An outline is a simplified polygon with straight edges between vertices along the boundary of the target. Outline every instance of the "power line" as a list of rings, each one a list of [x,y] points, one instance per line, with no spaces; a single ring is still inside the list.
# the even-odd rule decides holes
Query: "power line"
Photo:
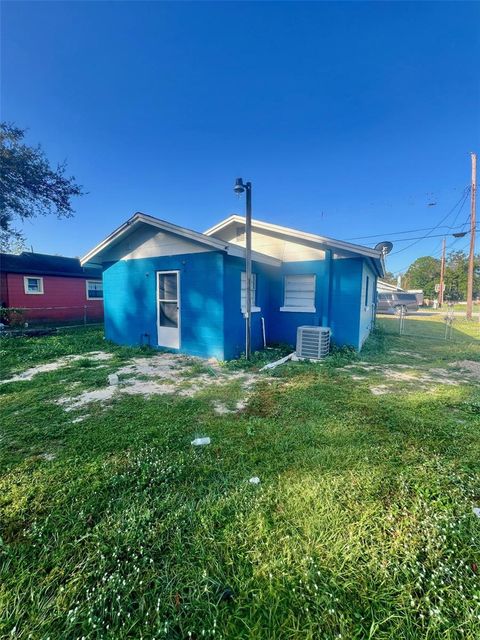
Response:
[[[437,248],[436,250],[430,253],[428,257],[439,257],[443,249]],[[402,268],[392,272],[394,275],[406,272],[411,264],[410,264]],[[458,241],[463,238],[455,238],[450,244],[447,251],[451,252],[452,248]],[[470,245],[468,241],[467,244],[457,249],[459,251],[463,251]],[[442,243],[440,243],[440,247],[441,247]]]
[[[416,237],[400,238],[395,240],[395,242],[403,242],[413,240],[432,239],[430,238],[444,237],[447,235],[452,235],[454,234],[450,234],[440,233],[442,234],[437,234],[433,235]],[[461,232],[464,233],[469,233],[467,232]]]
[[[464,205],[465,201],[463,201],[461,206],[454,219],[452,225],[441,225],[439,224],[431,227],[419,228],[408,230],[361,236],[346,238],[347,241],[354,240],[358,240],[381,237],[386,237],[394,235],[400,235],[404,233],[412,233],[424,231],[434,230],[438,228],[442,228],[452,230],[460,227],[465,226],[466,222],[461,225],[454,225]],[[443,220],[451,213],[453,212],[463,198],[469,194],[470,190],[470,185],[464,188],[462,196],[455,206],[454,206]]]
[[[384,237],[383,238],[395,235],[400,235],[404,233],[414,233],[416,232],[433,230],[441,228],[451,230],[465,226],[465,221],[464,223],[454,226],[445,225],[414,229],[401,231],[384,233],[365,236],[346,238],[346,241],[367,239],[380,237]]]
[[[462,196],[458,202],[452,208],[439,222],[435,227],[433,227],[431,231],[436,230],[455,210],[459,204],[462,208],[468,196],[469,191],[468,187],[466,187]],[[409,245],[397,251],[392,253],[391,255],[395,255],[404,251],[417,244],[421,241],[431,236],[431,233],[429,233],[424,236],[416,240]]]

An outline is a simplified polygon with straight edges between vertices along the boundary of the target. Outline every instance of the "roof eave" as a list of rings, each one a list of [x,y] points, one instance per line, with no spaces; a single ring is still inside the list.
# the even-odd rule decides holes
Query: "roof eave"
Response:
[[[143,213],[138,212],[115,230],[81,259],[80,263],[82,266],[91,261],[114,242],[120,238],[123,234],[135,224],[142,223],[150,225],[162,230],[184,237],[192,241],[235,256],[244,256],[245,249],[237,245],[179,226]],[[278,266],[281,262],[275,258],[256,252],[252,252],[252,259],[272,265]]]
[[[375,250],[370,248],[345,242],[300,231],[294,229],[253,219],[252,226],[258,228],[310,242],[321,246],[365,256],[375,259],[381,259],[381,252]],[[225,228],[233,222],[245,224],[245,218],[236,214],[230,216],[204,232],[206,236],[215,233]]]

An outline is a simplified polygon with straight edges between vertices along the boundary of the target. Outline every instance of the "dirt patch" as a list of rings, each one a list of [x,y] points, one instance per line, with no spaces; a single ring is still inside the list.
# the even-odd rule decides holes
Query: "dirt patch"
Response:
[[[391,393],[395,390],[392,388],[389,389],[386,385],[380,385],[376,387],[370,387],[370,390],[373,395],[381,395]]]
[[[56,457],[56,455],[52,453],[41,453],[39,457],[44,460],[47,461],[53,461]]]
[[[257,381],[271,379],[264,375],[239,372],[231,373],[215,361],[208,361],[176,354],[160,354],[147,358],[136,358],[118,369],[113,375],[118,376],[119,383],[75,394],[75,390],[70,387],[68,396],[62,397],[57,401],[67,412],[80,409],[92,403],[104,404],[122,395],[140,395],[147,397],[158,395],[176,395],[182,397],[193,397],[203,390],[213,387],[223,387],[233,382],[239,383],[241,396],[234,409],[230,409],[220,401],[214,403],[215,413],[222,414],[239,411],[245,408],[251,388]]]
[[[457,367],[465,371],[468,371],[475,379],[480,380],[480,362],[473,361],[467,360],[462,360],[464,361],[459,361],[452,363],[452,366]]]
[[[362,362],[347,365],[343,368],[354,380],[365,381],[369,375],[377,376],[384,379],[386,384],[371,387],[372,394],[379,395],[399,390],[398,386],[393,383],[403,383],[405,390],[429,389],[439,385],[457,386],[465,382],[469,382],[473,379],[480,379],[480,363],[469,361],[454,362],[451,368],[427,368],[421,365],[413,367],[405,364],[377,364]],[[453,367],[459,368],[468,374],[453,370]]]
[[[22,373],[16,375],[9,379],[0,381],[0,385],[11,382],[26,381],[32,380],[37,375],[43,373],[54,371],[72,364],[77,361],[87,359],[97,361],[108,360],[113,356],[110,353],[97,351],[98,352],[91,352],[79,355],[71,355],[60,358],[53,362],[40,365],[28,369]]]
[[[228,408],[224,403],[217,401],[213,403],[214,410],[216,414],[221,415],[231,414],[239,412],[245,409],[247,405],[247,397],[235,403],[235,409]]]

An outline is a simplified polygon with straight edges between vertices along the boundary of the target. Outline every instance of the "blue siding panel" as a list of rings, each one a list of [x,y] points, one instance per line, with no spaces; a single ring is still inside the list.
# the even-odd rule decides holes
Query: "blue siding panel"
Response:
[[[241,308],[241,273],[245,271],[245,261],[241,258],[225,255],[224,288],[225,293],[224,302],[225,348],[225,359],[236,358],[245,352],[245,320]],[[256,274],[257,287],[255,303],[262,311],[252,313],[252,350],[257,350],[263,348],[263,338],[261,321],[262,317],[268,322],[271,307],[270,296],[271,282],[279,268],[271,267],[252,261],[252,273]]]
[[[331,317],[330,325],[332,330],[332,340],[338,345],[350,345],[356,349],[360,349],[359,332],[362,274],[363,270],[363,260],[355,258],[332,259],[332,284]]]
[[[180,274],[180,296],[181,330],[179,351],[203,357],[224,358],[223,269],[223,254],[219,252],[206,252],[164,257],[127,260],[105,265],[104,279],[105,334],[108,339],[121,344],[135,345],[148,343],[158,347],[157,330],[156,283],[156,272],[163,270],[178,270]]]
[[[368,262],[364,260],[363,265],[360,312],[359,335],[359,349],[363,344],[371,331],[373,324],[373,315],[374,309],[373,305],[376,300],[376,290],[377,278],[374,272]],[[366,298],[367,280],[368,276],[368,299]]]
[[[245,269],[245,260],[214,251],[209,252],[119,261],[104,265],[104,287],[105,333],[107,338],[117,343],[130,345],[147,344],[158,346],[157,332],[156,271],[175,270],[180,271],[181,313],[180,351],[194,355],[222,359],[238,357],[245,349],[245,322],[241,309],[241,274]],[[263,345],[261,318],[265,319],[267,344],[286,343],[295,346],[297,327],[304,324],[331,326],[333,340],[340,345],[348,344],[360,349],[371,328],[373,298],[376,288],[376,276],[366,259],[332,259],[327,251],[325,260],[283,263],[280,268],[253,262],[252,271],[257,275],[257,293],[256,304],[262,311],[252,313],[252,349],[260,349]],[[293,312],[281,312],[280,308],[284,305],[284,276],[290,274],[316,274],[315,313]],[[365,289],[367,275],[369,279],[369,301],[365,306]]]
[[[271,343],[284,343],[295,346],[297,327],[303,325],[311,325],[318,326],[322,323],[322,319],[328,317],[328,299],[327,293],[329,282],[329,256],[328,253],[325,260],[290,262],[284,263],[271,284],[271,309],[267,334]],[[301,312],[293,312],[279,311],[284,304],[284,276],[290,274],[296,275],[311,274],[316,275],[315,313]]]

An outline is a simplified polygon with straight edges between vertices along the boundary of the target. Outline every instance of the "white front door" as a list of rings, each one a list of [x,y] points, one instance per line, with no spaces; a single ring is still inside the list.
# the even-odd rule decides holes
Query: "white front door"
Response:
[[[158,338],[158,345],[163,347],[172,348],[180,348],[180,294],[179,271],[162,271],[157,273],[157,316]]]

